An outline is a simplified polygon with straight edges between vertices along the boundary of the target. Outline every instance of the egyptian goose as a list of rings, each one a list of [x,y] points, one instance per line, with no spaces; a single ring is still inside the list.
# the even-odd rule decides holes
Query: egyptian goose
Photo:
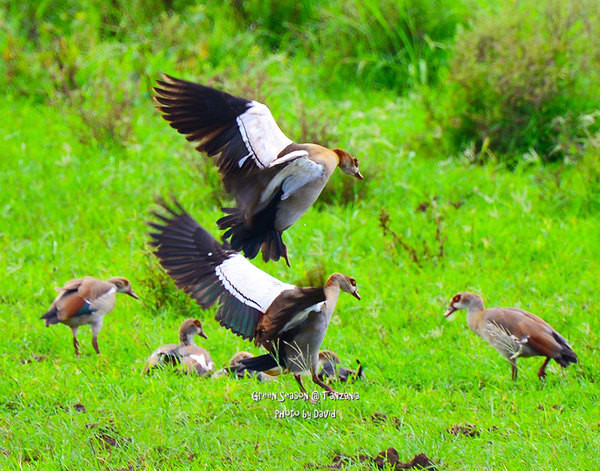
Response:
[[[45,320],[46,326],[62,323],[70,327],[72,331],[75,354],[79,358],[79,343],[77,339],[77,333],[80,326],[90,324],[92,331],[92,343],[96,353],[100,355],[97,338],[102,326],[104,316],[115,308],[116,302],[116,293],[124,293],[134,298],[138,299],[127,279],[122,277],[114,277],[105,281],[87,276],[86,277],[69,281],[61,288],[56,288],[58,294],[48,310],[41,318]]]
[[[329,350],[323,350],[319,352],[318,359],[318,377],[322,380],[327,380],[345,382],[363,377],[362,364],[357,360],[359,367],[357,371],[344,368],[340,366],[341,362],[338,355],[334,352]]]
[[[289,265],[286,247],[282,240],[282,233],[296,222],[316,200],[337,166],[346,174],[362,179],[357,160],[344,150],[327,148],[316,144],[297,144],[284,135],[275,121],[268,107],[258,102],[233,96],[213,88],[163,75],[163,80],[154,88],[159,110],[170,125],[189,140],[198,144],[196,149],[215,158],[227,192],[233,193],[238,207],[222,209],[227,215],[218,220],[219,229],[227,229],[224,235],[234,250],[243,250],[247,258],[254,258],[261,249],[265,261],[284,258]]]
[[[218,371],[213,374],[213,377],[220,377],[228,375],[233,371],[238,379],[242,379],[246,377],[254,377],[261,382],[265,382],[273,380],[273,377],[267,374],[262,372],[245,369],[240,361],[255,357],[251,353],[244,351],[237,352],[230,360],[229,366]]]
[[[537,373],[539,378],[543,379],[546,375],[546,368],[550,360],[554,359],[561,367],[567,367],[569,363],[577,363],[577,356],[563,337],[559,334],[547,323],[537,316],[526,311],[516,308],[495,308],[485,309],[482,297],[476,294],[468,292],[463,292],[455,295],[452,299],[449,307],[445,314],[446,318],[459,309],[468,309],[467,316],[467,322],[472,331],[484,339],[510,362],[512,369],[512,379],[516,380],[518,371],[516,361],[518,357],[545,356],[545,360]]]
[[[180,344],[170,344],[164,345],[155,350],[148,359],[146,367],[144,371],[147,373],[154,367],[161,365],[170,364],[175,366],[180,365],[187,374],[196,374],[201,376],[208,375],[214,370],[215,365],[208,351],[196,345],[193,338],[196,334],[206,339],[207,337],[203,330],[201,322],[197,319],[190,318],[183,321],[179,330],[179,336]]]
[[[163,223],[149,223],[157,232],[151,234],[156,255],[177,286],[185,291],[203,308],[207,308],[218,302],[219,306],[216,317],[220,324],[245,339],[254,340],[256,345],[266,347],[268,354],[239,361],[245,369],[270,372],[281,368],[281,372],[292,371],[301,389],[305,393],[299,373],[309,372],[314,382],[328,391],[333,392],[331,388],[323,383],[317,376],[318,353],[341,290],[351,294],[360,300],[354,279],[338,273],[331,275],[324,286],[303,288],[284,283],[255,267],[242,254],[229,250],[226,243],[222,245],[185,212],[177,202],[175,210],[162,203],[168,215],[155,214]]]

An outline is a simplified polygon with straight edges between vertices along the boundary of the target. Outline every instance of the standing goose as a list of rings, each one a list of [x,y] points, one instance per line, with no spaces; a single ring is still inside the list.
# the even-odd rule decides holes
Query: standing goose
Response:
[[[169,344],[161,346],[152,353],[148,360],[144,372],[148,373],[152,368],[162,364],[181,365],[186,373],[197,374],[201,376],[210,374],[214,369],[214,363],[208,351],[196,345],[194,341],[194,336],[198,335],[206,339],[207,337],[203,330],[201,322],[197,319],[190,318],[183,321],[179,330],[179,336],[180,344]]]
[[[224,237],[229,239],[233,250],[243,250],[247,258],[253,258],[262,250],[264,260],[278,260],[282,256],[289,265],[286,247],[282,240],[282,233],[296,222],[316,200],[337,166],[346,174],[362,179],[357,160],[344,150],[327,148],[316,144],[297,144],[284,135],[275,121],[268,107],[258,102],[233,96],[212,88],[163,75],[163,79],[155,89],[158,108],[170,125],[189,140],[198,144],[195,149],[215,158],[227,192],[233,193],[238,207],[223,209],[227,215],[218,220],[219,229],[226,229]]]
[[[269,353],[258,357],[241,360],[244,369],[270,372],[292,372],[304,393],[300,373],[310,373],[314,382],[328,391],[334,392],[317,377],[318,353],[341,289],[360,299],[354,279],[338,273],[331,275],[324,287],[301,288],[284,283],[255,267],[241,254],[228,249],[226,244],[222,245],[186,213],[177,202],[177,210],[162,204],[168,212],[167,216],[154,213],[163,223],[149,223],[157,232],[151,234],[156,255],[177,286],[195,299],[203,309],[219,303],[216,318],[220,324],[245,339],[254,340],[256,345],[265,347]]]
[[[80,326],[87,324],[91,326],[93,336],[92,343],[96,353],[100,354],[98,346],[97,337],[103,325],[103,319],[106,314],[113,310],[116,304],[116,292],[127,294],[133,298],[138,299],[127,279],[122,277],[114,277],[105,281],[87,276],[86,277],[69,281],[61,288],[56,288],[59,293],[48,310],[41,318],[45,320],[46,326],[62,323],[70,327],[72,331],[75,353],[79,358],[79,343],[77,339],[77,333]]]
[[[516,380],[518,371],[516,361],[518,357],[545,356],[545,360],[537,373],[539,378],[543,379],[546,375],[546,368],[550,360],[554,359],[561,367],[567,367],[569,363],[577,363],[577,356],[563,337],[559,334],[547,323],[537,316],[526,311],[516,308],[495,308],[485,309],[482,297],[476,294],[468,292],[463,292],[455,295],[452,299],[449,307],[445,314],[446,318],[459,309],[468,309],[467,316],[467,322],[471,330],[487,341],[491,345],[510,362],[512,369],[512,379]]]

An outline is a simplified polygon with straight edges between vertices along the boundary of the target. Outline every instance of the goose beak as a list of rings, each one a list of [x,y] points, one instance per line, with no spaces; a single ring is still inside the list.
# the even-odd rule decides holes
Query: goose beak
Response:
[[[359,172],[361,171],[357,171],[354,175],[357,179],[361,180],[363,179],[363,175]]]
[[[444,315],[444,317],[448,317],[457,310],[454,306],[450,305],[448,309]]]
[[[204,338],[207,339],[208,339],[207,335],[203,332],[205,331],[201,331],[198,335],[199,335]]]
[[[352,294],[353,296],[359,300],[361,300],[361,298],[359,294],[358,295],[358,291],[354,291]]]
[[[139,299],[138,295],[136,295],[133,291],[133,290],[129,291],[125,293],[127,294],[135,299]]]

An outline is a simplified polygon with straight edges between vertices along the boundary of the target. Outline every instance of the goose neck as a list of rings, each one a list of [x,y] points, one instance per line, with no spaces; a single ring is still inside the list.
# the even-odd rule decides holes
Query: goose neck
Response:
[[[193,333],[185,332],[181,332],[180,335],[180,343],[185,346],[195,346],[194,338],[194,334]]]

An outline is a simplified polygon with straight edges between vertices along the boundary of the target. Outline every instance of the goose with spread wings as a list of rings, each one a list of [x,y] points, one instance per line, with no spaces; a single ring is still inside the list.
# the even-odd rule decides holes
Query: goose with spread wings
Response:
[[[224,239],[230,239],[231,249],[244,251],[247,258],[254,258],[261,249],[265,261],[284,258],[289,265],[287,249],[282,239],[282,233],[296,222],[317,199],[337,165],[346,174],[362,179],[357,159],[342,149],[331,149],[312,143],[296,144],[281,131],[267,106],[256,101],[233,96],[217,89],[164,75],[154,90],[158,108],[170,125],[190,141],[197,144],[196,149],[215,159],[227,191],[235,196],[237,207],[222,209],[227,215],[218,220],[219,229],[225,229]]]
[[[247,340],[253,340],[257,346],[263,346],[270,353],[240,361],[241,368],[256,371],[263,371],[273,374],[292,372],[304,393],[301,377],[301,373],[310,373],[314,382],[330,392],[335,392],[320,380],[317,374],[319,348],[324,338],[341,289],[360,299],[354,278],[338,273],[332,274],[324,286],[303,288],[282,282],[254,266],[240,253],[230,250],[226,243],[221,244],[194,220],[176,201],[174,209],[163,203],[166,214],[153,213],[160,221],[148,223],[156,230],[150,234],[156,255],[178,288],[182,289],[204,308],[219,304],[215,319],[222,325]]]

